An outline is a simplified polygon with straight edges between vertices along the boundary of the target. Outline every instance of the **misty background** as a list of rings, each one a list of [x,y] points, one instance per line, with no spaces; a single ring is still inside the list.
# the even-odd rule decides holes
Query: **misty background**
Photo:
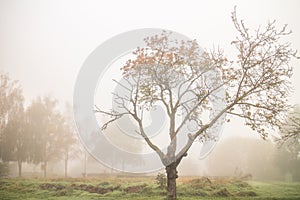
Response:
[[[298,21],[300,14],[298,10],[300,2],[296,0],[280,1],[233,1],[162,1],[155,0],[150,2],[134,1],[50,1],[40,1],[36,0],[20,1],[14,0],[8,1],[0,0],[0,72],[8,73],[11,79],[18,80],[22,88],[25,99],[25,106],[29,106],[32,100],[39,96],[50,96],[58,100],[58,109],[63,110],[66,102],[72,103],[73,90],[77,75],[81,66],[90,53],[103,42],[115,35],[129,30],[141,28],[156,27],[175,31],[197,40],[198,44],[203,48],[209,49],[218,45],[229,54],[233,53],[233,48],[230,44],[234,37],[234,29],[229,15],[237,4],[237,13],[250,27],[254,28],[271,20],[276,19],[279,25],[288,24],[288,28],[294,32],[285,39],[291,42],[294,49],[300,49],[300,25]],[[278,155],[282,153],[272,141],[262,141],[259,136],[243,125],[243,121],[235,119],[230,123],[226,123],[222,133],[222,137],[215,149],[205,160],[199,160],[200,144],[195,144],[187,157],[180,166],[179,173],[183,175],[228,176],[243,176],[249,174],[258,179],[272,179],[291,180],[291,172],[282,170],[288,167],[278,164],[286,161]],[[69,176],[82,176],[82,173],[96,174],[101,173],[116,173],[115,171],[102,165],[86,153],[78,142],[78,149],[81,149],[77,156],[71,159],[69,169]],[[292,79],[294,90],[293,96],[290,97],[290,103],[295,104],[300,103],[300,84],[297,80],[300,76],[299,61],[291,61],[294,68],[294,75]],[[63,161],[53,161],[48,168],[48,175],[63,175]],[[41,165],[28,164],[23,167],[24,174],[41,174]],[[17,174],[17,167],[16,163],[11,163],[12,175]]]

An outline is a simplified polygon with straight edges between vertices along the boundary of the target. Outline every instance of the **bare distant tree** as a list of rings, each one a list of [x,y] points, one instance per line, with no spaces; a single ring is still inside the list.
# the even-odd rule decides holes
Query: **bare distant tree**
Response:
[[[279,148],[277,148],[274,156],[275,166],[279,168],[280,172],[285,173],[283,174],[290,173],[294,182],[300,180],[300,170],[299,172],[300,162],[299,156],[300,150],[300,108],[297,104],[288,114],[286,119],[281,126],[280,131],[280,137],[276,138],[277,143]]]
[[[300,107],[298,104],[288,115],[286,119],[281,126],[280,130],[281,136],[281,138],[278,138],[277,142],[278,141],[280,145],[282,145],[287,142],[287,146],[295,143],[298,144],[299,144],[300,136]]]
[[[268,136],[268,130],[275,129],[280,125],[289,107],[286,100],[290,90],[289,78],[292,74],[292,68],[289,64],[291,59],[296,56],[296,52],[291,49],[289,43],[280,43],[280,37],[290,34],[285,25],[282,29],[275,28],[275,21],[267,23],[266,27],[251,31],[245,26],[244,21],[238,21],[235,10],[232,14],[232,20],[238,35],[232,43],[237,50],[237,56],[235,61],[229,61],[221,51],[202,52],[195,40],[187,41],[179,41],[172,39],[170,33],[164,32],[160,35],[145,38],[146,48],[137,48],[133,53],[135,59],[127,61],[126,65],[122,68],[127,84],[123,85],[127,95],[114,94],[115,100],[120,109],[118,110],[104,111],[96,107],[96,112],[110,116],[111,120],[104,124],[103,128],[127,114],[135,120],[139,128],[136,133],[143,138],[151,149],[157,153],[166,168],[167,178],[167,199],[176,199],[176,189],[177,167],[192,145],[198,138],[202,140],[207,138],[207,132],[221,120],[224,115],[242,117],[245,121],[245,125],[249,126],[264,139]],[[169,128],[166,133],[169,137],[167,152],[164,152],[148,138],[148,134],[145,130],[144,123],[144,112],[157,106],[162,105],[167,113]],[[221,98],[219,94],[223,88],[226,92],[224,100],[226,105],[205,121],[205,112],[214,109],[212,105],[215,98]],[[177,149],[177,135],[184,130],[188,141],[181,149]],[[192,123],[194,131],[188,131],[185,127]],[[177,120],[177,115],[181,115],[181,121]]]

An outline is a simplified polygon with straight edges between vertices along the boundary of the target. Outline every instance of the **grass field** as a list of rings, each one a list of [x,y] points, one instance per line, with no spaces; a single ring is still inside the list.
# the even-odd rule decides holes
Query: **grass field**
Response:
[[[22,178],[0,179],[0,199],[4,200],[33,199],[31,200],[44,199],[60,200],[83,199],[105,199],[109,200],[118,199],[132,199],[141,200],[146,199],[157,200],[161,200],[165,198],[165,191],[159,188],[155,181],[155,177],[129,177],[105,176],[105,177],[82,179],[69,178],[65,179],[60,178],[54,179]],[[218,178],[211,179],[195,177],[183,177],[178,179],[178,186],[177,191],[178,195],[178,199],[185,199],[189,200],[196,199],[300,199],[300,183],[272,182],[243,181],[231,178]]]

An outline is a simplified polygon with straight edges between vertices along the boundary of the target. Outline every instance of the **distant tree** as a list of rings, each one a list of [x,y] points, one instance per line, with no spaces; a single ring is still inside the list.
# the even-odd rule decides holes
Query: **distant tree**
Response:
[[[76,134],[76,129],[72,115],[72,108],[70,104],[66,104],[65,109],[63,116],[64,117],[63,128],[62,132],[59,135],[60,139],[59,139],[62,150],[62,154],[64,163],[64,172],[66,178],[68,175],[68,164],[70,159],[74,158],[79,155],[80,151],[80,146],[78,138]]]
[[[300,108],[298,104],[289,114],[286,119],[283,123],[280,129],[281,137],[277,141],[279,147],[275,155],[275,165],[284,173],[290,173],[295,181],[300,181],[300,170],[299,172],[300,166]]]
[[[240,136],[234,136],[223,138],[218,142],[218,144],[212,153],[205,160],[205,166],[207,170],[208,175],[225,176],[235,176],[241,178],[245,177],[250,174],[257,180],[272,180],[280,178],[280,174],[278,173],[278,169],[275,167],[273,158],[276,150],[276,147],[271,141],[259,140],[256,138],[239,135]]]
[[[192,145],[198,138],[202,141],[206,139],[208,130],[220,122],[224,114],[240,117],[245,120],[245,125],[249,126],[264,139],[268,136],[268,131],[279,126],[288,108],[287,99],[290,88],[289,78],[292,74],[292,68],[289,64],[291,59],[296,56],[296,52],[292,50],[289,43],[281,43],[280,38],[290,33],[285,26],[279,30],[275,27],[275,21],[269,23],[264,27],[252,32],[245,26],[244,21],[238,21],[235,10],[232,14],[232,20],[238,35],[232,43],[237,51],[236,61],[229,62],[221,51],[204,52],[202,53],[196,41],[181,41],[171,40],[168,33],[164,32],[160,35],[145,38],[146,48],[137,48],[134,52],[135,59],[129,60],[126,65],[122,68],[124,76],[128,83],[125,87],[126,95],[115,94],[116,102],[121,109],[117,110],[107,111],[95,108],[97,112],[113,117],[102,128],[126,115],[131,116],[139,128],[137,132],[146,142],[151,149],[157,153],[165,167],[167,175],[167,199],[177,199],[176,191],[177,167]],[[153,143],[145,130],[143,116],[146,111],[154,108],[158,105],[163,105],[169,119],[169,129],[167,133],[169,139],[166,153]],[[226,92],[225,107],[218,111],[207,120],[204,116],[207,111],[213,110],[212,103],[217,98],[222,86]],[[177,149],[177,135],[184,129],[187,141],[181,149]],[[186,125],[193,124],[194,131],[189,131]],[[176,120],[179,114],[182,120]]]
[[[120,148],[125,150],[128,151],[137,153],[142,151],[143,144],[140,140],[136,140],[132,139],[128,140],[129,136],[121,133],[123,132],[116,125],[112,125],[105,131],[107,132],[106,136],[111,142]],[[126,166],[133,165],[131,166],[138,165],[143,165],[144,162],[142,156],[141,157],[135,156],[137,157],[133,158],[129,156],[125,156],[121,157],[116,155],[112,155],[108,146],[107,151],[102,152],[106,154],[109,159],[106,161],[110,162],[111,170],[112,171],[114,170],[114,166],[121,166],[122,171],[124,171]]]
[[[21,107],[16,114],[15,113],[14,117],[9,120],[4,130],[3,131],[3,152],[5,152],[3,155],[3,160],[8,161],[17,161],[18,165],[18,174],[20,178],[22,175],[22,163],[25,162],[30,162],[30,147],[32,144],[32,138],[28,130],[28,126],[25,113]]]
[[[0,159],[5,162],[8,161],[18,161],[19,175],[20,177],[21,175],[22,162],[26,161],[28,157],[28,152],[26,146],[26,133],[24,125],[23,99],[24,100],[21,88],[17,81],[10,80],[9,76],[5,74],[0,74]]]
[[[0,162],[0,178],[3,177],[5,177],[9,175],[9,168],[8,163]]]
[[[290,175],[293,181],[299,181],[300,179],[300,170],[299,172],[300,166],[300,162],[299,153],[300,147],[299,142],[296,146],[296,143],[293,143],[292,146],[286,146],[285,144],[278,148],[274,155],[274,161],[273,163],[275,167],[279,170],[282,175]],[[298,152],[294,151],[297,149]]]
[[[279,143],[280,144],[286,143],[290,144],[295,143],[299,143],[300,137],[300,106],[298,105],[296,105],[288,115],[286,119],[281,125],[280,131],[281,137],[277,140]]]
[[[7,74],[4,74],[0,73],[0,143],[2,139],[3,130],[7,124],[9,119],[10,119],[13,112],[23,106],[23,97],[21,88],[17,81],[15,81],[11,80]],[[0,158],[2,158],[1,156],[1,152],[3,151],[0,151]]]
[[[29,130],[32,135],[33,141],[32,139],[33,144],[31,150],[31,158],[33,162],[38,163],[42,163],[42,169],[44,172],[44,178],[47,174],[47,166],[49,161],[57,159],[57,160],[61,157],[62,151],[62,145],[60,145],[61,140],[60,134],[64,132],[64,120],[60,112],[56,108],[56,100],[54,100],[49,97],[45,97],[43,98],[39,97],[31,103],[27,110],[28,122],[29,126]]]

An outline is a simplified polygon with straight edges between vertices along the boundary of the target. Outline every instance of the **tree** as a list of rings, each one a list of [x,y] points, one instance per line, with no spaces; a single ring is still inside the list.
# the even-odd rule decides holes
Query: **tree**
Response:
[[[300,148],[300,144],[294,143],[289,146],[286,144],[284,144],[275,150],[273,165],[280,171],[282,175],[286,175],[284,177],[285,179],[287,174],[288,175],[290,175],[292,181],[299,181],[300,179],[300,174],[299,170],[300,164],[299,152]]]
[[[59,137],[60,137],[59,142],[61,146],[62,150],[64,165],[64,173],[66,178],[68,175],[68,164],[70,159],[75,156],[80,152],[76,151],[79,145],[79,142],[75,134],[76,134],[74,121],[72,117],[72,109],[70,105],[66,103],[66,108],[63,118],[64,116],[63,123],[63,129]]]
[[[33,138],[32,143],[33,141],[31,152],[31,158],[33,162],[38,163],[42,162],[42,168],[44,172],[44,178],[47,174],[47,165],[49,161],[55,159],[59,159],[61,155],[62,151],[62,145],[59,145],[60,141],[60,135],[64,130],[63,123],[64,123],[62,115],[56,110],[56,101],[48,97],[40,98],[39,96],[36,100],[31,103],[27,110],[28,120],[29,126],[29,130]]]
[[[28,126],[26,122],[26,117],[22,107],[13,115],[13,116],[8,122],[6,126],[3,131],[3,142],[2,146],[4,154],[2,159],[5,161],[17,161],[18,165],[18,176],[21,177],[22,175],[22,163],[28,161],[30,161],[30,147],[32,140],[31,136],[28,131]]]
[[[233,24],[238,33],[237,37],[232,43],[237,50],[236,61],[229,61],[221,50],[208,52],[202,51],[195,40],[187,41],[179,41],[170,38],[171,33],[164,32],[160,35],[145,38],[146,47],[136,49],[133,53],[134,59],[127,61],[126,65],[122,68],[127,84],[123,85],[126,95],[115,94],[115,100],[120,109],[116,110],[106,111],[96,108],[96,112],[113,117],[102,128],[124,116],[129,115],[135,120],[139,128],[137,132],[146,142],[151,149],[157,153],[165,167],[167,175],[167,199],[176,199],[176,191],[177,167],[192,145],[197,140],[215,139],[208,135],[208,132],[213,131],[215,126],[223,121],[226,113],[227,118],[231,116],[242,117],[245,121],[245,125],[249,126],[260,135],[263,139],[267,138],[269,131],[278,128],[288,107],[287,98],[290,87],[289,79],[292,74],[292,68],[289,64],[290,60],[296,56],[296,52],[292,50],[289,43],[280,43],[280,37],[290,34],[285,25],[280,31],[275,26],[275,21],[268,23],[265,28],[251,32],[245,25],[243,21],[238,21],[235,10],[232,14]],[[167,133],[169,137],[167,152],[164,152],[152,142],[144,128],[144,111],[152,109],[160,105],[164,107],[169,120],[169,129]],[[214,109],[213,103],[222,97],[222,88],[226,91],[224,99],[225,105],[210,115],[208,120],[204,115]],[[187,141],[179,150],[177,138],[178,134],[185,134]],[[188,126],[193,126],[193,131],[189,130]],[[177,120],[180,115],[181,121]]]
[[[11,118],[11,114],[23,104],[23,98],[22,91],[17,81],[12,81],[7,74],[4,74],[0,73],[0,142],[2,141],[1,137],[2,139],[3,130],[7,124],[9,119]],[[2,154],[0,154],[0,155],[2,159]],[[2,153],[2,148],[1,151]]]
[[[300,180],[300,174],[299,170],[300,164],[300,112],[300,106],[295,106],[293,110],[289,112],[288,116],[281,126],[280,130],[281,138],[277,139],[279,149],[278,147],[275,157],[275,164],[282,172],[287,173],[291,173],[293,180]]]
[[[299,143],[300,137],[300,106],[298,105],[296,106],[295,106],[293,110],[291,110],[286,119],[281,126],[280,130],[281,136],[282,137],[277,140],[281,146],[284,142],[285,143],[289,144],[287,146],[294,143]]]
[[[274,164],[274,154],[276,151],[276,147],[271,141],[267,140],[260,140],[256,138],[239,135],[240,136],[232,136],[228,138],[222,138],[214,150],[205,160],[205,167],[207,176],[236,176],[239,178],[252,177],[256,180],[272,180],[280,178],[280,175],[277,168]]]
[[[21,88],[17,81],[10,80],[9,76],[5,74],[0,74],[0,158],[4,161],[18,161],[19,175],[20,177],[21,175],[22,162],[26,161],[28,157],[28,154],[26,142],[26,133],[24,125],[24,118],[23,103],[24,99]]]

